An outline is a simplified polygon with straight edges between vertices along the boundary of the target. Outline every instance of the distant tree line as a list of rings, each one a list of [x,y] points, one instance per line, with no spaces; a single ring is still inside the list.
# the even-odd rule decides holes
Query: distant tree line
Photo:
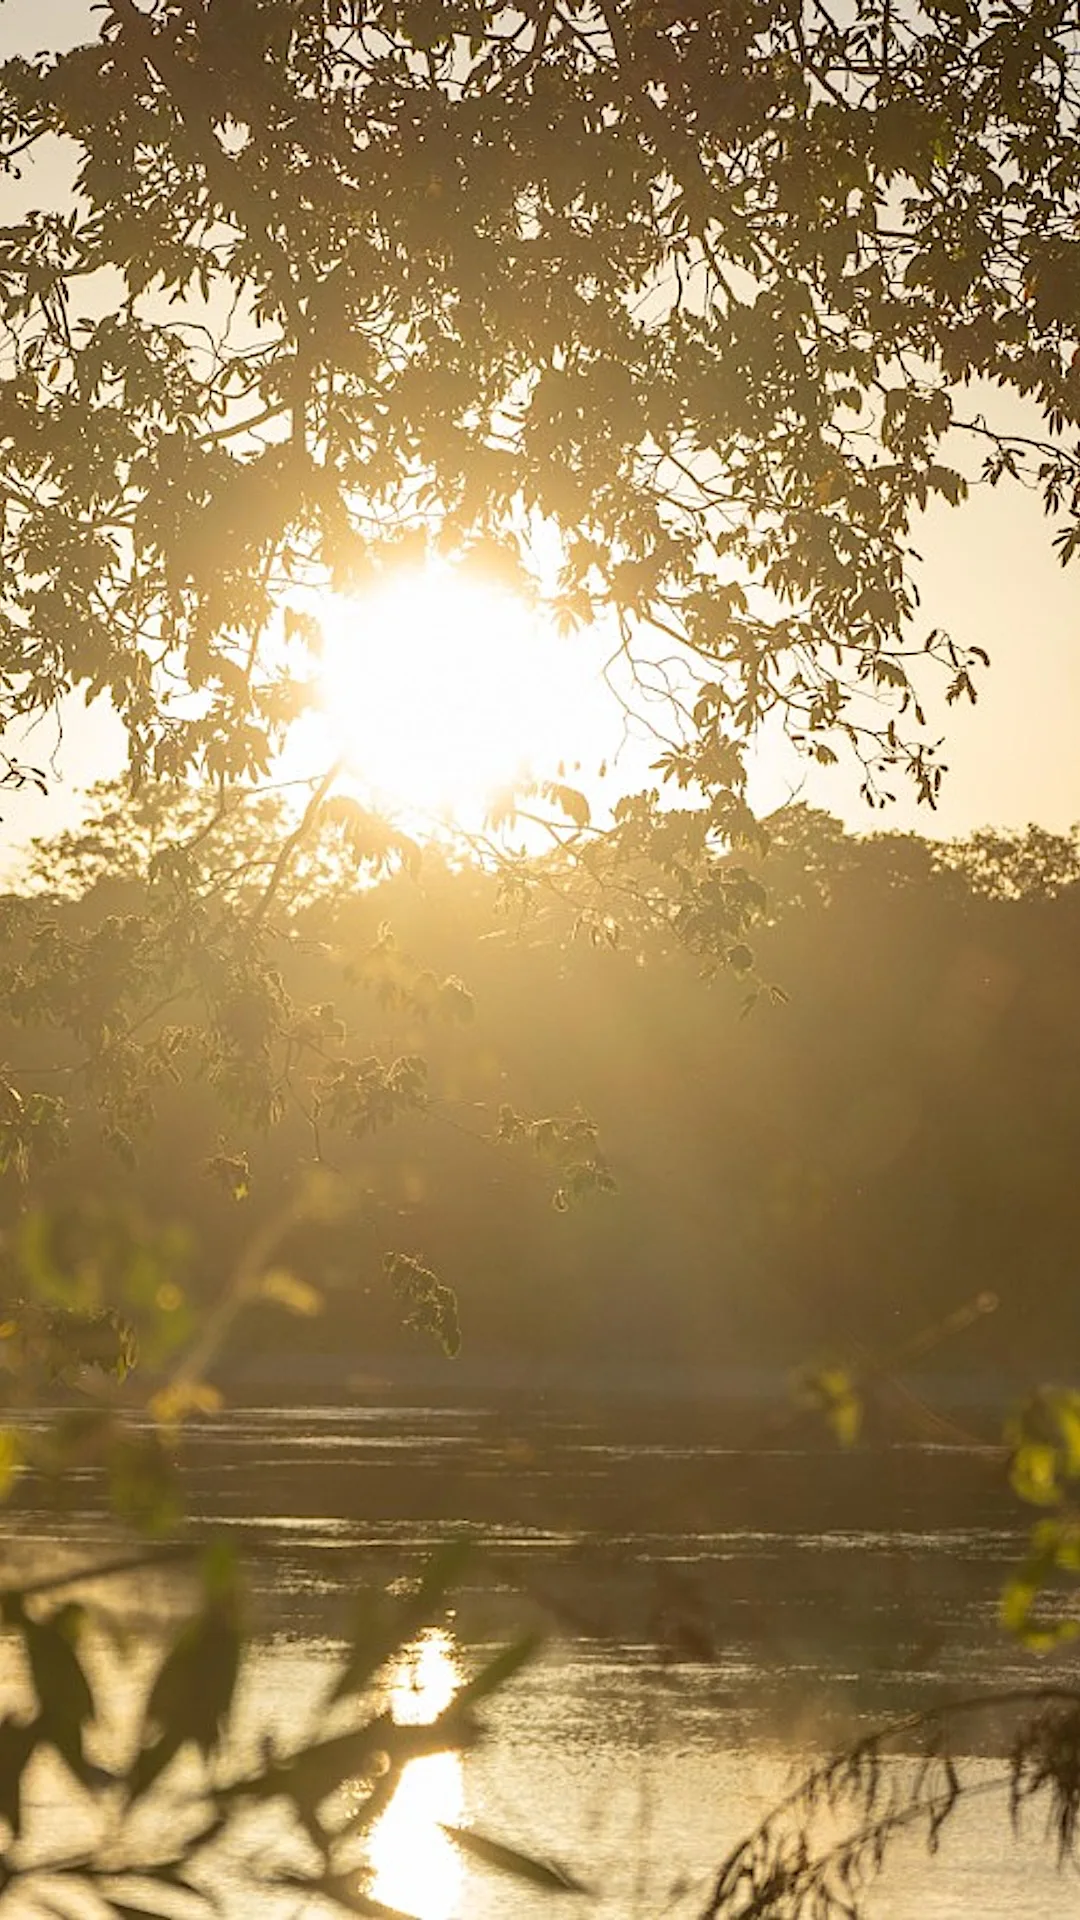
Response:
[[[741,885],[764,885],[752,976],[709,981],[683,950],[643,965],[655,929],[577,921],[555,893],[516,904],[490,877],[427,858],[418,878],[401,871],[361,889],[316,850],[307,892],[300,876],[274,974],[294,1020],[367,1034],[364,1071],[390,1073],[373,1110],[335,1101],[332,1070],[317,1113],[285,1075],[270,1129],[253,1124],[242,1081],[262,1046],[255,1008],[231,1058],[192,1057],[181,1009],[145,1010],[142,1040],[154,1058],[153,1117],[121,1129],[109,1076],[109,1025],[88,1068],[70,982],[50,1001],[41,954],[74,935],[107,951],[112,993],[146,908],[154,850],[116,794],[102,798],[90,828],[39,847],[26,891],[9,896],[0,1058],[17,1068],[23,1102],[84,1080],[63,1158],[9,1171],[4,1194],[9,1291],[28,1261],[62,1276],[116,1262],[117,1219],[129,1220],[132,1247],[158,1246],[163,1268],[137,1284],[174,1305],[177,1340],[313,1168],[335,1174],[338,1201],[285,1218],[265,1301],[245,1323],[244,1349],[282,1344],[281,1303],[294,1307],[288,1347],[342,1352],[355,1361],[413,1347],[417,1330],[446,1334],[440,1298],[415,1301],[437,1274],[457,1294],[469,1353],[619,1364],[789,1364],[829,1350],[888,1357],[976,1293],[994,1292],[1000,1306],[940,1359],[952,1371],[1002,1363],[1051,1371],[1075,1321],[1075,1141],[1080,1120],[1080,1023],[1074,981],[1080,918],[1080,837],[1033,828],[942,844],[903,834],[848,835],[831,817],[796,805],[770,821],[768,851],[741,859]],[[423,1060],[423,1082],[411,1098],[406,1063]],[[571,1208],[579,1182],[606,1190]],[[404,1249],[405,1267],[386,1267],[385,1247]],[[243,1025],[242,998],[226,1014]]]

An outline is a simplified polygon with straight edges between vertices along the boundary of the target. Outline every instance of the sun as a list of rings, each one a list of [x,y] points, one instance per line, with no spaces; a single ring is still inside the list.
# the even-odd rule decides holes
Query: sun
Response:
[[[465,820],[482,815],[494,793],[523,780],[552,776],[559,761],[573,753],[582,693],[570,649],[525,600],[511,591],[435,561],[398,575],[364,597],[325,600],[318,611],[323,635],[320,702],[326,725],[350,777],[383,806]]]

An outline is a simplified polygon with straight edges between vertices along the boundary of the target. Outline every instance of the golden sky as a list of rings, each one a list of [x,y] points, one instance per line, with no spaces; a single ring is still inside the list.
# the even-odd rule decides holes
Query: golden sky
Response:
[[[917,633],[940,625],[959,643],[985,646],[992,665],[981,677],[978,705],[952,707],[928,701],[928,716],[945,743],[941,757],[949,768],[936,814],[902,792],[896,805],[877,816],[877,824],[947,837],[964,834],[981,825],[1022,826],[1033,820],[1058,831],[1080,819],[1080,566],[1061,567],[1050,546],[1052,528],[1036,500],[1015,485],[992,491],[979,487],[962,507],[934,509],[914,538],[925,559],[919,578],[922,603]],[[858,796],[858,783],[842,768],[811,772],[802,796],[841,815],[853,829],[866,830],[874,818]],[[778,803],[801,776],[793,766],[784,787],[774,760],[769,768]]]

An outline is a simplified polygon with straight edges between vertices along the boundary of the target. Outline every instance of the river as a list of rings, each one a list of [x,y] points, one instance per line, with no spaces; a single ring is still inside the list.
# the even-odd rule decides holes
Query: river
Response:
[[[466,1531],[477,1543],[450,1618],[432,1627],[390,1678],[399,1717],[429,1718],[491,1647],[529,1628],[544,1631],[542,1653],[487,1710],[490,1738],[466,1756],[439,1755],[413,1763],[373,1839],[376,1898],[427,1920],[519,1920],[563,1910],[622,1919],[701,1913],[719,1860],[809,1765],[888,1718],[965,1694],[1072,1677],[1071,1658],[1030,1656],[997,1627],[997,1592],[1023,1550],[1025,1514],[1005,1488],[1001,1457],[990,1449],[907,1445],[877,1452],[783,1443],[744,1449],[711,1443],[709,1407],[542,1399],[520,1394],[491,1405],[378,1405],[229,1411],[194,1428],[186,1445],[185,1488],[194,1524],[232,1536],[250,1573],[255,1639],[239,1702],[240,1736],[264,1713],[292,1728],[312,1709],[333,1667],[356,1589],[412,1576],[437,1542]],[[867,1909],[878,1920],[1034,1920],[1075,1909],[1080,1895],[1071,1865],[1059,1872],[1037,1814],[1014,1837],[997,1791],[1008,1725],[993,1714],[971,1717],[959,1738],[968,1772],[988,1788],[958,1811],[933,1859],[918,1835],[892,1849]],[[93,1561],[116,1537],[91,1504],[60,1522],[26,1488],[11,1515],[7,1552],[12,1570]],[[443,1824],[471,1826],[558,1863],[590,1889],[589,1897],[545,1896],[470,1863],[443,1833]],[[171,1574],[133,1585],[119,1603],[150,1627],[169,1610]],[[255,1920],[254,1909],[232,1902],[229,1920]]]

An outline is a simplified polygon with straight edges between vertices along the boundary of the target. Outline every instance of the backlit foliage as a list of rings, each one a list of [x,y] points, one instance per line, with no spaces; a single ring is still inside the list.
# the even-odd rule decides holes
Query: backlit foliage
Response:
[[[1047,1686],[975,1696],[939,1710],[914,1714],[873,1732],[842,1753],[813,1767],[733,1850],[718,1871],[701,1920],[861,1920],[875,1910],[875,1886],[887,1870],[898,1842],[914,1837],[933,1855],[966,1801],[995,1793],[1016,1833],[1037,1821],[1055,1846],[1059,1866],[1074,1865],[1080,1793],[1080,1697],[1072,1688]],[[984,1720],[1002,1758],[970,1757],[971,1738]]]
[[[314,629],[295,593],[326,582],[352,592],[431,542],[509,584],[537,589],[562,625],[605,620],[628,661],[655,660],[655,642],[693,673],[655,701],[661,778],[691,791],[720,832],[741,822],[744,738],[773,709],[813,756],[853,747],[875,796],[900,770],[931,800],[939,776],[912,675],[925,655],[944,668],[949,699],[972,698],[979,648],[955,643],[920,615],[913,571],[919,513],[931,500],[958,503],[972,480],[1028,480],[1057,515],[1062,558],[1076,547],[1077,245],[1076,23],[1068,0],[923,0],[919,5],[648,0],[246,0],[106,0],[95,42],[6,66],[0,85],[0,151],[31,210],[4,229],[0,273],[0,478],[4,501],[0,682],[4,715],[39,711],[70,686],[106,692],[124,718],[136,771],[224,779],[263,773],[305,694]],[[531,542],[542,522],[559,534],[555,572],[540,565]],[[73,190],[45,186],[45,150]]]
[[[54,1912],[49,1895],[60,1884],[69,1898],[93,1899],[96,1911],[119,1916],[169,1914],[179,1896],[193,1917],[220,1913],[222,1896],[255,1905],[276,1893],[321,1900],[332,1912],[389,1914],[373,1895],[369,1841],[409,1762],[424,1754],[467,1750],[483,1737],[482,1703],[511,1679],[536,1649],[530,1638],[502,1648],[458,1687],[445,1709],[426,1724],[398,1721],[387,1698],[387,1673],[433,1616],[445,1612],[446,1592],[462,1565],[463,1549],[454,1543],[435,1556],[407,1593],[358,1595],[345,1645],[317,1701],[284,1732],[267,1723],[242,1744],[233,1708],[249,1642],[243,1586],[229,1550],[220,1546],[132,1556],[2,1591],[0,1605],[8,1653],[0,1733],[0,1813],[7,1829],[0,1850],[0,1907],[33,1905]],[[105,1695],[100,1672],[111,1582],[190,1561],[196,1576],[186,1612],[158,1653],[149,1685],[135,1687],[137,1712],[127,1727]],[[488,1868],[550,1890],[577,1890],[571,1878],[470,1828],[459,1828],[453,1838]],[[65,1831],[58,1846],[39,1832],[40,1808],[31,1783],[40,1756],[49,1753],[80,1808],[80,1845]],[[269,1805],[276,1814],[272,1839],[251,1818]],[[90,1757],[104,1732],[112,1757],[108,1767]]]

